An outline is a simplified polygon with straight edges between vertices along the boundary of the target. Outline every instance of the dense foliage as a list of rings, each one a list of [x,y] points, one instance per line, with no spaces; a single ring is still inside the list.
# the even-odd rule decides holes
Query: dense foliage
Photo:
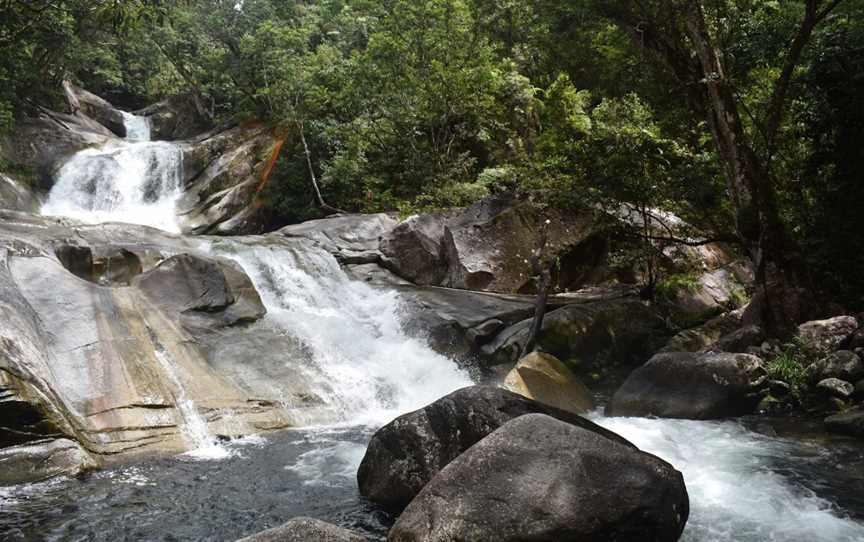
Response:
[[[597,0],[104,0],[10,0],[0,6],[0,120],[6,127],[38,106],[58,106],[58,82],[68,77],[121,106],[132,108],[177,93],[191,93],[217,122],[255,118],[272,123],[288,141],[265,197],[281,222],[317,216],[301,139],[307,142],[313,169],[325,199],[335,207],[355,211],[412,210],[464,205],[501,190],[529,191],[544,204],[566,207],[625,201],[641,209],[662,208],[676,212],[713,237],[738,240],[744,251],[765,253],[766,228],[754,233],[750,212],[734,193],[735,165],[712,123],[711,85],[726,93],[741,121],[738,135],[760,171],[754,205],[771,196],[756,220],[775,220],[784,234],[769,241],[804,256],[805,282],[853,307],[862,304],[864,277],[855,271],[864,261],[857,238],[864,223],[854,207],[864,194],[862,135],[864,128],[864,2],[803,0],[642,0],[622,3]],[[701,52],[695,20],[718,58],[723,74],[708,73],[697,62]],[[811,12],[817,17],[795,57],[796,39]]]

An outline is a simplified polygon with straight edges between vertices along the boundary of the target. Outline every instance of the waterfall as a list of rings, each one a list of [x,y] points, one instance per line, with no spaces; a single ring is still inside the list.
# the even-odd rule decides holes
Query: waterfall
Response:
[[[206,420],[199,412],[194,402],[187,396],[184,384],[177,373],[175,363],[163,348],[157,347],[154,352],[156,358],[175,387],[174,398],[176,407],[183,420],[179,426],[183,436],[192,449],[186,455],[206,459],[217,459],[226,457],[231,454],[223,447],[218,445],[216,440],[210,432]]]
[[[179,146],[168,142],[150,142],[149,119],[126,114],[124,118],[127,134],[127,140],[111,141],[101,147],[82,150],[66,161],[55,175],[55,182],[41,211],[43,215],[72,217],[87,223],[122,222],[147,225],[171,232],[179,232],[175,209],[177,201],[182,194],[183,156]]]
[[[151,141],[151,128],[150,119],[147,117],[136,116],[126,112],[122,112],[124,121],[124,125],[126,129],[126,139],[132,140],[147,141]]]
[[[308,352],[308,359],[285,362],[303,364],[315,387],[312,391],[338,410],[340,420],[347,423],[382,425],[398,415],[421,407],[457,389],[471,384],[470,378],[450,360],[436,353],[422,341],[408,336],[402,331],[400,298],[396,292],[375,289],[363,282],[350,280],[332,255],[310,242],[291,240],[294,246],[275,244],[250,246],[226,241],[213,245],[212,250],[238,262],[252,279],[268,310],[267,320],[300,340]]]

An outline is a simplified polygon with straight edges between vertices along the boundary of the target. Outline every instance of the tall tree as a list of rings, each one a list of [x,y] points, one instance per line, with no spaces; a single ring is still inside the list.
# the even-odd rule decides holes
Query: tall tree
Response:
[[[718,153],[725,166],[728,193],[735,214],[737,234],[756,267],[761,299],[759,305],[764,323],[774,332],[784,333],[812,311],[814,301],[799,251],[781,219],[777,198],[777,180],[771,168],[782,121],[789,105],[791,89],[805,49],[817,28],[844,0],[806,0],[785,2],[802,13],[784,51],[779,74],[771,85],[770,95],[759,116],[749,111],[751,128],[742,120],[745,108],[728,64],[729,56],[725,50],[727,27],[735,24],[735,15],[757,16],[758,4],[744,0],[729,0],[713,3],[710,7],[698,0],[640,0],[632,2],[595,2],[596,8],[630,35],[637,48],[650,52],[656,66],[672,74],[686,95],[689,107],[696,116],[706,121]]]

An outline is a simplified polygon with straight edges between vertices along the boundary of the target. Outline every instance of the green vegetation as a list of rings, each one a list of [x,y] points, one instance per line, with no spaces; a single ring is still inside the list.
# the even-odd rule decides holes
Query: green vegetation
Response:
[[[864,0],[717,1],[485,0],[11,0],[0,5],[0,127],[46,107],[61,107],[59,84],[66,77],[128,109],[176,94],[188,92],[215,121],[259,119],[272,124],[287,140],[263,199],[281,223],[320,216],[323,206],[310,187],[307,155],[328,205],[351,211],[413,211],[467,205],[490,194],[513,190],[531,192],[539,203],[565,210],[581,207],[613,208],[624,201],[645,218],[657,207],[676,213],[703,233],[685,239],[646,230],[638,240],[651,288],[658,284],[656,244],[726,239],[755,262],[760,286],[788,303],[765,303],[767,322],[780,332],[819,302],[838,301],[852,310],[864,309],[864,253],[858,241],[864,218],[855,207],[864,195],[864,105]]]
[[[799,345],[788,345],[765,365],[769,379],[781,381],[789,385],[791,395],[795,400],[800,400],[807,385],[807,372],[805,366],[807,355]]]

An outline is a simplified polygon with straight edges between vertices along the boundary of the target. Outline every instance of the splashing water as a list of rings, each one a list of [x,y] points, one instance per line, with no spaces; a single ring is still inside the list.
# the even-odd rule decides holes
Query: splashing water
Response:
[[[682,472],[690,499],[690,517],[681,540],[687,542],[859,542],[864,540],[864,525],[843,517],[832,504],[778,472],[778,466],[805,463],[797,454],[801,453],[802,444],[752,433],[738,423],[636,418],[608,418],[592,415],[594,421],[626,438],[643,450],[666,460]]]
[[[180,146],[166,142],[149,142],[150,128],[147,119],[126,114],[124,117],[128,136],[126,141],[110,141],[101,147],[82,150],[71,157],[57,172],[56,180],[41,211],[42,215],[71,217],[86,223],[121,222],[145,225],[176,233],[179,229],[175,209],[182,192],[183,155]]]
[[[199,412],[196,405],[186,394],[185,387],[176,371],[175,364],[168,353],[161,348],[156,348],[154,352],[156,357],[166,374],[175,386],[175,404],[183,420],[180,430],[192,449],[184,455],[198,459],[220,459],[230,456],[230,451],[224,447],[217,444],[216,439],[210,434],[206,420]]]
[[[250,246],[224,243],[212,247],[216,252],[236,260],[252,279],[268,311],[267,319],[298,338],[310,352],[309,360],[292,360],[288,363],[306,363],[315,387],[313,391],[339,411],[341,421],[359,424],[382,425],[402,413],[419,408],[457,389],[471,384],[470,378],[450,360],[436,353],[422,341],[408,336],[403,332],[400,317],[400,301],[397,292],[377,290],[362,282],[349,279],[332,255],[311,243],[301,242],[294,248],[283,246]]]

